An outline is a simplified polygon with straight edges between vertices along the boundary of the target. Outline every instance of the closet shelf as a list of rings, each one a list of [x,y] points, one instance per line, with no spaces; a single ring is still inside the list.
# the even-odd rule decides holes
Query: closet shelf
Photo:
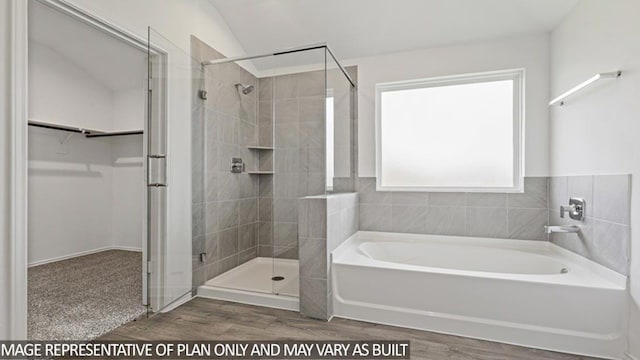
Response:
[[[248,149],[257,150],[274,150],[274,147],[264,146],[247,146]]]
[[[27,125],[31,126],[76,133],[84,134],[87,138],[96,137],[123,136],[128,135],[136,135],[143,134],[143,130],[112,131],[108,132],[83,128],[69,126],[44,122],[35,120],[29,120]]]

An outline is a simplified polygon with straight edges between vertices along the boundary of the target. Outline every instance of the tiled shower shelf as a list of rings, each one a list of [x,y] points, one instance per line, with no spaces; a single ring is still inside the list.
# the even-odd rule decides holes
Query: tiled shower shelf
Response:
[[[247,146],[248,149],[257,150],[274,150],[274,147],[264,146]]]

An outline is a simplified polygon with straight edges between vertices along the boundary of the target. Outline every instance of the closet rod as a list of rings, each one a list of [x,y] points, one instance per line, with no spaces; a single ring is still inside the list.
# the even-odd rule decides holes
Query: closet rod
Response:
[[[29,126],[39,127],[44,128],[71,132],[85,134],[90,134],[96,132],[91,130],[80,128],[68,126],[49,123],[33,120],[29,120],[28,123]]]
[[[132,130],[128,131],[117,131],[113,132],[97,133],[92,133],[86,134],[86,138],[103,137],[117,136],[136,135],[143,134],[143,130]]]
[[[123,136],[130,135],[136,135],[143,134],[143,130],[134,130],[120,131],[106,132],[62,125],[38,121],[36,120],[29,120],[27,125],[31,126],[64,131],[83,134],[88,138],[99,137]]]

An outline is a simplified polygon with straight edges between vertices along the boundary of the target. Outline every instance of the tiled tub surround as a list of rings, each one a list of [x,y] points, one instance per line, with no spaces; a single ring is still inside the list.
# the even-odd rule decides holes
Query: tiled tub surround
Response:
[[[597,176],[582,176],[554,177],[550,178],[550,192],[549,221],[551,225],[562,225],[571,224],[579,226],[581,230],[579,234],[550,234],[550,240],[554,243],[601,264],[622,274],[627,275],[629,268],[631,175],[599,175]],[[561,219],[559,210],[561,205],[568,205],[569,197],[578,197],[586,199],[585,221],[572,220],[567,215]]]
[[[411,192],[376,192],[376,178],[359,178],[360,205],[360,230],[409,233],[507,238],[530,240],[547,240],[543,229],[548,219],[548,179],[544,177],[530,177],[525,179],[524,193],[511,194],[501,193],[441,193]]]
[[[241,96],[235,86],[236,82],[257,86],[257,79],[235,63],[205,67],[204,76],[194,76],[193,86],[192,129],[192,242],[193,285],[197,286],[210,279],[257,256],[258,208],[258,177],[244,173],[235,175],[229,171],[231,158],[239,156],[245,161],[247,169],[253,169],[257,166],[256,155],[246,147],[257,143],[257,92]],[[194,61],[223,58],[221,54],[193,36],[191,43]],[[197,95],[197,91],[204,87],[208,93],[208,100],[201,100]],[[203,262],[200,257],[201,253],[205,253]]]
[[[299,238],[300,281],[300,311],[303,315],[318,319],[326,320],[330,319],[333,313],[332,306],[333,295],[330,274],[331,252],[359,230],[359,210],[357,193],[342,193],[338,194],[315,196],[299,199],[299,220],[298,224]]]
[[[360,229],[372,231],[519,239],[524,240],[550,240],[556,244],[590,259],[624,275],[628,274],[630,231],[629,221],[631,188],[629,175],[597,175],[593,176],[547,177],[526,177],[524,193],[440,193],[382,192],[376,191],[375,178],[359,178],[360,208]],[[559,205],[568,205],[570,196],[585,198],[587,205],[585,221],[577,221],[559,217]],[[544,232],[544,225],[576,224],[582,229],[579,234],[554,234],[547,236]]]

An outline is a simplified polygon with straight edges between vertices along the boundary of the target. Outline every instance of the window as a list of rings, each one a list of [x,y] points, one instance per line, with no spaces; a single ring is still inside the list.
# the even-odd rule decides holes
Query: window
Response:
[[[326,137],[326,191],[333,191],[334,172],[334,98],[332,89],[328,89],[325,101],[325,121],[326,127],[325,131]]]
[[[448,191],[517,192],[522,191],[523,152],[521,148],[523,123],[523,84],[524,69],[444,77],[411,81],[376,84],[376,155],[377,189],[385,191]]]

